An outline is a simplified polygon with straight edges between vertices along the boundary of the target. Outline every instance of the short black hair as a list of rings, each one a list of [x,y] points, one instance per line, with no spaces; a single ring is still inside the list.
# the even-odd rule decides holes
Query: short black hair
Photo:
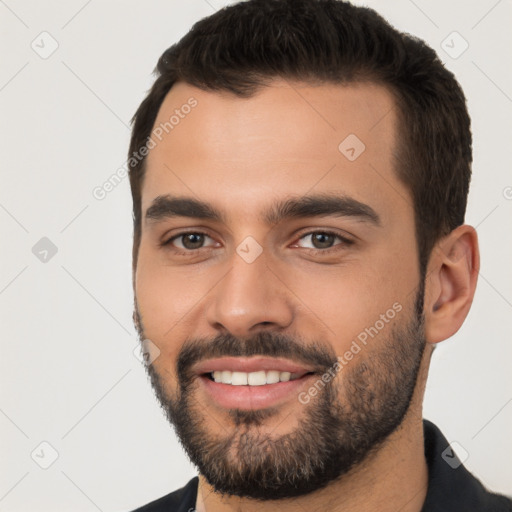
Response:
[[[397,177],[409,188],[413,199],[420,267],[423,277],[432,248],[439,239],[464,222],[471,171],[472,158],[470,121],[463,92],[454,75],[443,66],[435,51],[418,38],[398,31],[372,9],[353,5],[343,0],[251,0],[228,6],[197,22],[183,38],[164,52],[155,69],[156,81],[132,118],[133,127],[128,157],[145,145],[165,96],[176,82],[182,81],[207,91],[228,91],[240,97],[250,97],[276,77],[313,83],[331,83],[343,85],[360,82],[369,82],[383,85],[393,94],[399,123],[395,151]],[[133,201],[134,233],[133,264],[135,270],[141,233],[141,191],[145,170],[145,159],[137,160],[129,172]]]

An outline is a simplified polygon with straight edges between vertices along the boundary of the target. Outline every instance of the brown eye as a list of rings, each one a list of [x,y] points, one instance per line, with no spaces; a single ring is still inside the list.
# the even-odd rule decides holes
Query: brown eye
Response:
[[[200,233],[188,233],[180,236],[178,239],[181,239],[182,246],[186,249],[191,249],[189,250],[197,249],[203,246],[205,238],[205,235]]]
[[[184,232],[176,235],[161,244],[164,247],[169,247],[181,250],[190,251],[215,246],[215,241],[211,237],[204,233],[200,232],[194,232]]]
[[[350,244],[350,242],[342,237],[334,233],[323,231],[316,231],[305,234],[301,237],[298,245],[303,248],[314,249],[322,250],[329,249],[335,246],[345,244]]]
[[[332,246],[336,237],[331,234],[320,232],[318,232],[311,235],[311,239],[312,243],[315,248],[320,249],[328,248]]]

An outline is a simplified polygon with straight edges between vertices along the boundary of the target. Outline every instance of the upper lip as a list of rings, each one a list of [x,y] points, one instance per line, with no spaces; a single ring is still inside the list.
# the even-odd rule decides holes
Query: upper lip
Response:
[[[196,364],[193,368],[194,373],[201,375],[215,371],[234,371],[250,373],[260,371],[268,371],[272,370],[291,373],[306,374],[314,370],[303,365],[286,359],[257,356],[251,357],[224,357],[206,360]]]

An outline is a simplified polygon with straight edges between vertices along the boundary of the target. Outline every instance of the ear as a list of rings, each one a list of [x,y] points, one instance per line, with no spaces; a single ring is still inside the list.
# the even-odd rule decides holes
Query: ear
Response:
[[[427,266],[424,310],[425,318],[426,340],[430,343],[437,343],[448,338],[457,332],[468,314],[474,296],[480,264],[477,233],[473,227],[466,225],[461,225],[440,240],[433,249]]]

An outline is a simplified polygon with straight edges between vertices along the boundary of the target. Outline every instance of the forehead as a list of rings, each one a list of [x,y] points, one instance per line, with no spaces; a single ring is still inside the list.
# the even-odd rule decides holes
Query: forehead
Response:
[[[151,136],[154,144],[147,157],[145,178],[142,190],[142,207],[144,212],[155,197],[164,194],[195,196],[225,209],[239,207],[241,212],[252,212],[273,197],[305,194],[309,192],[337,192],[377,206],[386,202],[397,205],[397,195],[408,199],[409,193],[395,175],[396,114],[393,96],[385,87],[369,83],[357,83],[349,85],[322,84],[314,85],[276,79],[270,86],[262,88],[250,98],[240,98],[228,92],[204,91],[185,83],[177,83],[167,95],[159,111]]]

